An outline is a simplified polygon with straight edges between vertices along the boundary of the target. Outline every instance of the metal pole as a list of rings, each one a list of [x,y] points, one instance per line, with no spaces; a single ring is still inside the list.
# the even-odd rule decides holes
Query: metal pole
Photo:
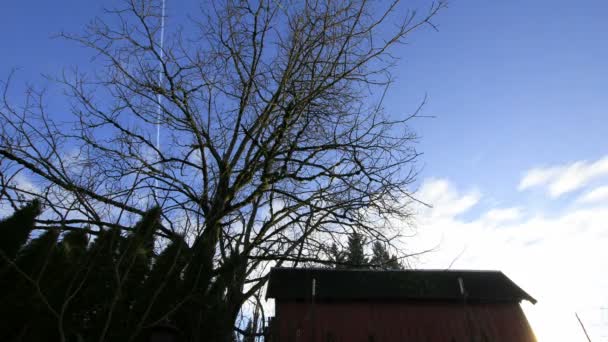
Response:
[[[165,0],[162,0],[161,22],[160,43],[160,58],[159,65],[158,84],[159,90],[162,86],[163,76],[163,63],[164,53],[163,46],[164,40],[165,18]],[[160,150],[160,124],[162,107],[161,106],[162,97],[161,97],[160,90],[157,96],[157,101],[158,107],[157,111],[156,136],[156,147],[159,152]],[[155,188],[158,187],[158,179],[155,179]]]
[[[586,336],[588,341],[591,342],[591,340],[587,332],[583,323],[577,313],[575,311],[575,315],[582,328],[582,329]]]

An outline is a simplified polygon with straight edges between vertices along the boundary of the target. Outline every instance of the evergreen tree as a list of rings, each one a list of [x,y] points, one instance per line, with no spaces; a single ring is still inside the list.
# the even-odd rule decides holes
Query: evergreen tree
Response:
[[[0,304],[0,317],[3,317],[4,322],[0,326],[0,341],[9,340],[14,337],[26,333],[25,326],[23,322],[27,317],[22,314],[24,309],[28,308],[31,303],[30,298],[31,290],[31,286],[12,264],[18,253],[28,239],[35,225],[35,218],[40,214],[41,210],[40,201],[34,200],[16,211],[9,217],[0,220]],[[17,310],[22,310],[19,312],[14,312]],[[25,275],[29,276],[26,272]]]
[[[330,248],[329,251],[329,256],[330,260],[335,268],[343,268],[345,267],[344,262],[345,264],[345,253],[342,251],[340,251],[335,243],[333,243]]]
[[[135,311],[137,316],[142,319],[145,319],[146,325],[152,324],[160,320],[178,304],[179,300],[179,295],[182,289],[182,272],[186,266],[188,260],[189,250],[187,245],[183,238],[176,238],[164,249],[156,259],[139,295]],[[174,321],[173,317],[169,317],[169,321]]]
[[[123,307],[120,311],[125,314],[132,313],[135,305],[135,300],[139,295],[143,289],[144,282],[147,275],[150,271],[152,261],[154,254],[155,233],[160,223],[161,215],[161,211],[159,207],[154,207],[145,213],[142,218],[134,227],[132,232],[122,241],[119,271],[121,279],[121,286],[123,294],[120,303]],[[125,324],[123,328],[129,330],[131,325],[140,320],[136,315],[128,315],[132,317],[124,317],[120,320]]]
[[[375,241],[372,247],[372,257],[370,263],[373,268],[384,269],[403,269],[396,257],[390,255],[381,242]]]
[[[353,234],[348,237],[348,244],[346,254],[346,262],[349,268],[368,268],[368,261],[365,256],[364,249],[365,240],[363,236],[357,232],[353,232]]]
[[[119,229],[101,230],[89,247],[88,236],[86,230],[74,230],[65,234],[59,240],[59,230],[47,230],[20,249],[14,261],[15,267],[6,268],[2,280],[0,315],[5,318],[0,331],[0,340],[58,340],[59,325],[58,313],[63,311],[62,327],[68,340],[89,339],[97,340],[103,335],[103,340],[126,340],[134,333],[139,333],[135,341],[143,339],[142,329],[166,318],[166,314],[181,304],[179,295],[183,295],[183,273],[188,263],[190,250],[184,239],[176,236],[156,258],[154,253],[155,233],[159,225],[161,212],[159,208],[153,208],[145,214],[128,235],[124,236]],[[2,221],[3,227],[15,227],[14,222],[24,222],[24,212],[37,213],[35,204]],[[30,227],[27,234],[33,227],[33,215],[29,214]],[[180,325],[173,315],[168,319]],[[4,228],[2,232],[14,232]]]
[[[374,242],[372,246],[372,255],[369,259],[365,257],[364,249],[365,239],[360,233],[353,233],[348,239],[347,249],[341,252],[334,243],[329,249],[329,260],[334,263],[336,268],[363,268],[386,269],[402,269],[403,267],[396,256],[390,254],[386,249],[383,244],[379,241]]]
[[[120,247],[124,238],[118,229],[110,229],[106,230],[101,230],[87,251],[86,258],[86,272],[82,289],[75,300],[78,305],[78,308],[74,315],[80,318],[81,331],[83,336],[92,336],[99,337],[105,329],[105,324],[114,301],[120,294],[121,289],[119,285],[120,277],[118,270],[118,262],[120,258]]]
[[[31,232],[34,228],[34,220],[41,212],[41,206],[39,200],[33,200],[33,201],[14,212],[11,216],[0,221],[0,251],[4,253],[4,255],[10,259],[14,259],[18,251],[26,242]]]
[[[27,341],[42,340],[48,339],[53,340],[57,338],[57,320],[53,313],[55,309],[48,300],[48,283],[55,275],[50,272],[49,268],[59,234],[57,230],[48,230],[25,245],[19,252],[15,261],[16,267],[9,270],[5,276],[11,283],[4,294],[3,305],[3,311],[4,323],[16,334],[22,339]],[[3,334],[4,340],[11,340],[11,336],[6,339],[7,334]],[[12,335],[8,331],[8,336]]]
[[[158,227],[161,213],[160,208],[153,208],[144,214],[142,218],[133,228],[130,234],[123,236],[118,229],[102,230],[87,250],[87,236],[82,232],[69,232],[58,246],[57,264],[65,265],[71,275],[63,281],[65,290],[60,296],[64,299],[71,294],[77,295],[70,303],[66,317],[65,329],[69,336],[99,337],[104,334],[106,340],[128,340],[139,322],[141,309],[144,305],[137,302],[148,303],[151,299],[144,285],[149,277],[154,257],[155,232]],[[155,279],[162,279],[159,275]]]
[[[94,292],[90,295],[101,299],[88,308],[90,314],[91,330],[92,336],[104,336],[108,340],[127,340],[132,333],[134,326],[139,320],[135,311],[137,299],[141,293],[145,279],[150,270],[152,259],[155,239],[154,234],[159,224],[161,212],[160,208],[156,207],[146,212],[141,219],[133,228],[131,233],[123,237],[118,230],[112,229],[99,236],[91,248],[92,268],[101,274],[89,277],[95,279],[89,283],[89,290]]]
[[[55,251],[52,259],[48,267],[48,273],[55,275],[44,285],[48,290],[48,296],[49,300],[58,310],[69,300],[63,320],[63,328],[69,338],[73,337],[81,328],[82,314],[85,310],[81,301],[70,299],[73,294],[78,298],[79,291],[82,291],[81,285],[87,275],[87,262],[86,258],[89,239],[85,230],[73,230],[64,234]]]
[[[15,262],[19,269],[30,277],[35,281],[39,282],[43,275],[56,245],[59,234],[57,230],[47,230],[39,236],[32,240],[19,251]]]

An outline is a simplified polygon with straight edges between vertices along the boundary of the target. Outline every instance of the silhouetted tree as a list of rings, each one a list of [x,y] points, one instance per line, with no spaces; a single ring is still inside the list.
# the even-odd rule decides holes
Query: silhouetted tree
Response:
[[[340,250],[339,249],[335,243],[332,243],[331,247],[329,249],[329,259],[332,264],[335,268],[343,268],[345,267],[346,257],[344,252]]]
[[[16,267],[12,267],[4,276],[8,283],[8,288],[2,291],[2,309],[3,325],[8,329],[0,334],[6,341],[18,337],[26,341],[53,339],[58,339],[56,324],[57,313],[50,301],[50,290],[49,283],[56,275],[50,272],[50,265],[59,233],[57,230],[48,230],[24,246],[18,253],[15,261]]]
[[[162,13],[160,0],[123,1],[118,9],[106,12],[113,17],[96,19],[80,34],[62,34],[66,38],[92,50],[103,69],[89,75],[63,75],[58,80],[67,91],[70,116],[45,111],[45,97],[34,89],[27,89],[24,105],[16,105],[6,96],[0,97],[0,160],[2,167],[0,202],[5,206],[26,195],[39,198],[47,209],[35,228],[43,230],[87,229],[93,240],[84,260],[84,277],[73,289],[72,298],[84,337],[94,340],[122,340],[126,328],[142,329],[148,325],[130,313],[134,292],[147,286],[144,275],[151,265],[150,231],[132,227],[132,221],[153,222],[147,209],[153,202],[161,208],[163,219],[154,226],[164,245],[183,237],[190,247],[178,297],[167,315],[178,315],[186,340],[229,341],[241,306],[267,283],[267,266],[325,261],[325,246],[318,241],[329,241],[354,231],[361,240],[377,235],[392,220],[410,219],[410,184],[415,180],[416,136],[409,128],[409,120],[419,115],[419,106],[408,115],[393,116],[384,112],[381,95],[391,83],[392,48],[405,41],[413,31],[426,25],[445,3],[440,0],[429,5],[429,12],[409,11],[397,2],[377,2],[358,0],[330,1],[222,1],[201,7],[204,12],[185,23],[187,34],[168,35],[165,44],[158,44]],[[37,178],[37,191],[9,181],[17,174]],[[354,246],[346,261],[360,267],[367,262],[361,248]],[[155,140],[156,124],[162,132],[162,145]]]
[[[113,323],[112,316],[113,309],[117,304],[124,289],[120,289],[121,275],[118,269],[121,254],[120,246],[124,244],[120,230],[113,228],[101,231],[91,245],[87,253],[87,275],[81,290],[77,295],[76,301],[83,311],[78,314],[82,317],[83,336],[101,336],[108,333],[110,324]]]
[[[89,247],[87,229],[71,230],[60,237],[59,230],[47,230],[20,248],[15,261],[3,272],[0,314],[4,319],[0,333],[0,340],[68,340],[95,336],[112,340],[140,340],[146,335],[141,333],[147,325],[151,326],[175,318],[169,313],[176,311],[182,301],[182,276],[188,261],[188,247],[184,240],[176,237],[157,257],[154,253],[155,232],[160,224],[161,211],[157,206],[144,214],[141,220],[124,236],[118,228],[101,231]]]
[[[391,256],[382,243],[377,241],[372,244],[372,256],[369,263],[372,268],[383,269],[403,269],[396,256]]]
[[[360,234],[354,231],[348,238],[348,242],[346,251],[345,251],[347,267],[352,268],[368,268],[369,266],[367,256],[366,258],[364,250],[365,238]]]
[[[16,211],[10,216],[0,221],[0,251],[9,259],[13,260],[18,251],[26,242],[31,232],[35,226],[35,219],[41,212],[40,200],[34,200]],[[4,262],[0,260],[0,266]]]
[[[53,258],[48,266],[49,274],[52,274],[52,278],[48,280],[44,287],[49,289],[49,301],[59,314],[63,313],[61,321],[61,328],[65,333],[69,341],[73,340],[76,332],[82,332],[83,326],[83,322],[88,316],[87,305],[92,302],[84,300],[79,295],[83,288],[84,283],[90,272],[97,272],[97,270],[87,268],[91,265],[87,261],[89,237],[85,230],[74,230],[68,232],[62,236],[60,241],[54,251]],[[59,329],[59,323],[56,321],[56,329]]]
[[[117,324],[122,326],[117,330],[127,331],[139,322],[140,318],[138,314],[134,311],[136,300],[142,298],[138,295],[142,294],[144,282],[150,270],[154,251],[155,233],[161,223],[161,208],[155,207],[145,213],[142,218],[134,227],[132,232],[128,234],[126,238],[121,240],[120,255],[118,262],[119,286],[121,293],[116,305],[121,307],[115,309],[116,313],[113,318]]]
[[[340,250],[335,243],[331,245],[328,251],[329,262],[336,268],[357,268],[390,269],[402,269],[403,267],[400,263],[396,255],[391,255],[386,249],[383,243],[379,241],[374,241],[371,248],[371,257],[368,258],[365,249],[366,242],[364,238],[355,233],[348,236],[348,243],[345,250]]]
[[[35,288],[38,275],[33,273],[41,267],[40,263],[35,264],[32,255],[41,253],[40,249],[44,247],[45,243],[35,239],[36,248],[28,248],[19,255],[18,264],[26,268],[22,269],[16,267],[16,258],[35,226],[35,219],[41,213],[40,201],[34,200],[16,211],[10,216],[0,220],[0,304],[0,315],[3,321],[0,330],[0,340],[8,340],[27,334],[27,328],[24,323],[28,318],[27,310],[32,309],[35,292]],[[46,235],[46,239],[51,238],[55,233],[51,231]]]
[[[168,321],[184,330],[188,329],[183,323],[175,319],[175,312],[181,303],[182,295],[184,291],[182,283],[182,273],[186,266],[189,259],[189,248],[185,241],[180,237],[175,237],[171,243],[160,253],[156,259],[146,280],[144,281],[143,288],[137,296],[138,300],[135,307],[136,315],[142,319],[137,324],[142,327],[156,324]]]

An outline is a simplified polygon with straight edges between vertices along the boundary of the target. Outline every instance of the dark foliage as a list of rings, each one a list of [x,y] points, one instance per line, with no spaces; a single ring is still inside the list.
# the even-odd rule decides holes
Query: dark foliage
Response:
[[[239,282],[220,274],[207,293],[193,292],[189,285],[204,268],[192,264],[192,250],[181,236],[172,237],[164,246],[155,247],[161,216],[161,209],[156,207],[146,212],[138,223],[126,234],[120,230],[111,228],[102,231],[90,241],[86,230],[73,230],[63,234],[56,230],[46,230],[27,242],[36,216],[40,211],[38,202],[33,202],[0,222],[2,233],[10,238],[4,242],[3,251],[8,251],[3,260],[4,267],[1,288],[3,306],[1,313],[6,322],[0,330],[0,336],[3,341],[30,340],[87,340],[90,336],[97,340],[146,341],[145,332],[151,327],[169,323],[175,326],[190,340],[216,340],[222,337],[214,335],[215,329],[204,329],[210,325],[220,326],[240,308],[223,305],[226,300],[223,289]],[[401,267],[397,259],[386,250],[383,244],[377,241],[372,244],[371,257],[365,254],[366,238],[354,232],[349,238],[347,249],[341,250],[334,244],[329,248],[330,259],[340,268],[397,269]],[[200,305],[212,307],[213,317],[192,316],[193,308]],[[244,334],[250,341],[258,328],[251,322]],[[240,261],[229,259],[225,268],[238,267]]]
[[[34,227],[34,221],[41,211],[41,206],[39,200],[35,200],[16,211],[13,215],[0,221],[0,233],[2,237],[0,240],[0,251],[2,251],[7,258],[12,259],[16,256],[19,249],[27,240]]]
[[[348,268],[351,269],[372,269],[387,270],[404,269],[396,255],[391,255],[387,250],[384,244],[379,241],[374,241],[371,247],[371,257],[368,257],[365,252],[366,241],[364,237],[355,232],[348,237],[348,243],[345,250],[340,250],[335,243],[330,246],[328,252],[330,261],[335,268],[342,269]]]
[[[330,247],[329,252],[329,257],[330,261],[334,264],[336,268],[340,268],[344,267],[345,259],[345,252],[340,250],[334,242]]]
[[[382,243],[376,240],[372,246],[372,256],[369,263],[372,268],[385,269],[402,269],[403,267],[399,262],[398,258],[394,255],[390,255],[390,254]]]
[[[91,244],[85,230],[69,231],[61,236],[57,230],[48,230],[26,243],[26,239],[16,240],[15,236],[28,236],[35,217],[39,210],[36,202],[16,212],[10,217],[1,221],[3,234],[13,237],[11,248],[19,251],[13,260],[5,261],[1,287],[1,314],[4,320],[0,330],[0,341],[82,340],[106,340],[111,341],[144,340],[145,332],[148,327],[172,321],[180,314],[180,292],[183,287],[183,275],[190,249],[182,238],[175,238],[159,254],[155,254],[155,233],[159,225],[161,212],[159,208],[150,209],[126,236],[116,229],[100,231]]]
[[[360,268],[367,268],[368,264],[368,260],[365,255],[364,250],[365,238],[360,234],[356,232],[349,236],[347,249],[345,253],[346,255],[346,262],[349,267]]]

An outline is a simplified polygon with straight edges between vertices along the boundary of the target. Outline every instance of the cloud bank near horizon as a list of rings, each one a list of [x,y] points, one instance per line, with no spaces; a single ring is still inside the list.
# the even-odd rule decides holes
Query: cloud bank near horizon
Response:
[[[542,169],[537,168],[527,171],[514,189],[518,191],[522,204],[505,207],[496,206],[488,209],[478,210],[485,198],[482,194],[492,189],[480,189],[460,190],[450,179],[440,178],[425,179],[417,195],[421,200],[433,204],[432,208],[420,207],[417,216],[418,235],[407,244],[426,248],[438,245],[437,250],[420,258],[418,267],[435,268],[496,269],[501,270],[539,301],[537,305],[523,304],[524,309],[540,340],[586,341],[573,313],[577,312],[586,322],[587,328],[598,340],[608,337],[608,311],[601,307],[608,307],[608,276],[602,271],[608,269],[608,182],[592,188],[593,180],[602,180],[608,173],[608,156],[594,162],[580,161]],[[563,194],[577,190],[584,193],[565,205],[565,209],[555,214],[524,207],[526,193],[520,191],[539,186],[548,192],[547,201],[556,201]]]

